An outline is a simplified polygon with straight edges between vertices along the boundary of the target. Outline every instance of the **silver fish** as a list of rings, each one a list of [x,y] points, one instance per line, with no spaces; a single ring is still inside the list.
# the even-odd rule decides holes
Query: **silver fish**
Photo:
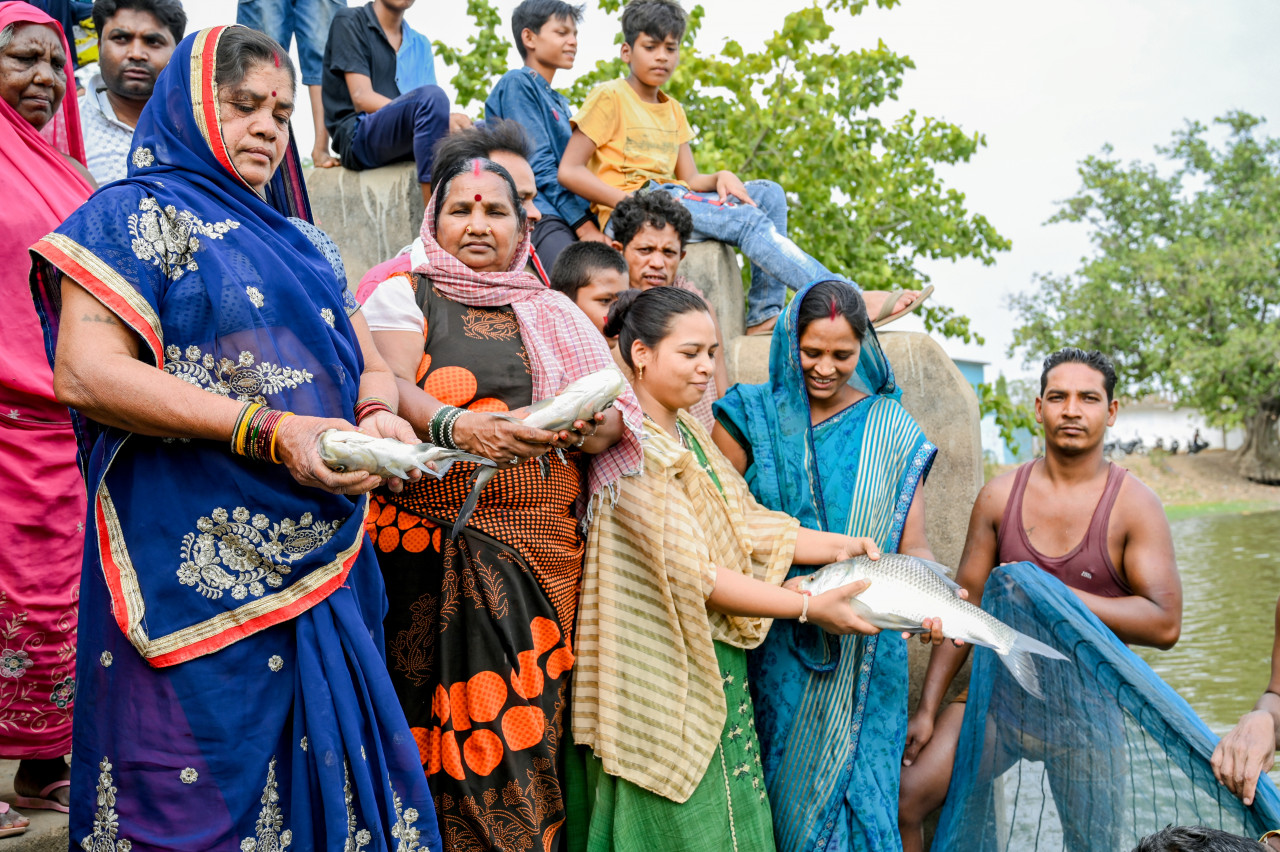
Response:
[[[318,443],[320,456],[327,466],[336,471],[364,470],[379,476],[407,479],[411,470],[416,469],[437,478],[443,477],[454,461],[469,461],[493,467],[493,462],[480,456],[439,447],[428,443],[410,444],[391,438],[376,438],[362,433],[330,429],[321,435]],[[428,466],[429,462],[436,464],[434,470]]]
[[[945,566],[907,555],[885,553],[878,561],[862,556],[826,565],[801,581],[801,588],[816,595],[862,579],[871,580],[870,587],[849,602],[859,615],[874,626],[887,630],[921,633],[924,618],[942,618],[944,636],[993,649],[1023,689],[1036,697],[1044,699],[1032,654],[1064,661],[1065,656],[1050,646],[1017,631],[977,607],[958,597],[960,587],[947,576]]]
[[[582,377],[572,382],[555,397],[534,403],[529,409],[529,414],[522,420],[501,414],[490,415],[541,429],[555,432],[571,429],[576,420],[590,421],[596,414],[605,410],[624,392],[627,386],[622,374],[617,368],[607,368]],[[456,538],[477,505],[480,493],[487,483],[497,472],[497,468],[481,468],[475,474],[472,487],[450,533],[450,538]],[[544,455],[538,459],[545,479],[548,469]]]

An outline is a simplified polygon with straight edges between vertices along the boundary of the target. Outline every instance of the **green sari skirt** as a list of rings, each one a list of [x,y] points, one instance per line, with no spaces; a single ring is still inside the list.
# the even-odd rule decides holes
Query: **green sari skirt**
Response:
[[[715,646],[728,712],[720,743],[699,786],[685,803],[677,803],[605,772],[601,761],[586,747],[575,746],[566,750],[567,852],[771,852],[775,849],[771,813],[762,773],[759,744],[755,730],[754,711],[748,686],[745,651],[716,641]]]

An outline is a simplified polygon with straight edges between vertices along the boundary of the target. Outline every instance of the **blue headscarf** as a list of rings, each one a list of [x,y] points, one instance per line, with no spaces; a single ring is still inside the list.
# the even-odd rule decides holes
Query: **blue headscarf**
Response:
[[[95,296],[142,339],[141,359],[211,393],[306,415],[351,418],[364,361],[348,316],[357,307],[323,253],[302,229],[310,215],[293,146],[261,196],[235,170],[222,135],[216,81],[216,48],[230,27],[214,27],[189,36],[176,48],[137,124],[127,179],[107,185],[54,232],[33,246],[32,284],[52,360],[60,317],[60,275],[66,275]],[[115,621],[153,666],[171,665],[213,651],[308,609],[341,585],[362,544],[366,497],[354,499],[299,485],[284,468],[233,456],[223,443],[158,439],[110,428],[76,416],[81,453],[94,506],[88,547],[96,547],[112,592]]]

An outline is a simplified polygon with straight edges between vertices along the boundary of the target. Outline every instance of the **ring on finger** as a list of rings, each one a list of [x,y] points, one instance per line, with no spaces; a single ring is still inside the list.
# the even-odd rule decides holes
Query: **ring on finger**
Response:
[[[581,436],[578,441],[575,442],[574,447],[581,447],[584,443],[587,437],[588,436]]]
[[[519,457],[513,455],[509,460],[509,464],[513,465],[517,465],[519,462]]]

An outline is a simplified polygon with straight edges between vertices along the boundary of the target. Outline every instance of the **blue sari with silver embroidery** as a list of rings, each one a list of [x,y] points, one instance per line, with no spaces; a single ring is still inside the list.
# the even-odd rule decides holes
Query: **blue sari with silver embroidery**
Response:
[[[70,824],[72,840],[94,850],[409,850],[441,848],[434,811],[416,746],[392,687],[382,655],[383,586],[363,525],[368,502],[301,486],[284,468],[233,456],[224,442],[151,438],[75,417],[90,498],[81,601]],[[74,279],[139,336],[143,360],[211,393],[310,415],[352,418],[364,361],[348,315],[357,309],[327,252],[333,247],[313,228],[293,146],[262,197],[236,173],[220,131],[214,56],[225,26],[188,36],[175,51],[137,125],[128,179],[108,185],[34,248],[33,290],[52,357],[60,319],[60,276]]]
[[[897,816],[900,763],[905,740],[908,678],[906,642],[891,632],[872,637],[828,635],[812,624],[776,620],[764,644],[747,654],[764,770],[779,852],[901,850]],[[799,358],[797,316],[806,288],[793,297],[773,331],[769,384],[733,386],[715,408],[717,420],[747,452],[750,460],[745,476],[754,496],[766,507],[793,515],[809,528],[873,538],[886,553],[897,550],[909,507],[937,451],[898,402],[893,375],[872,329],[867,332],[853,384],[870,395],[814,427]],[[811,573],[815,566],[795,566],[790,576]]]

